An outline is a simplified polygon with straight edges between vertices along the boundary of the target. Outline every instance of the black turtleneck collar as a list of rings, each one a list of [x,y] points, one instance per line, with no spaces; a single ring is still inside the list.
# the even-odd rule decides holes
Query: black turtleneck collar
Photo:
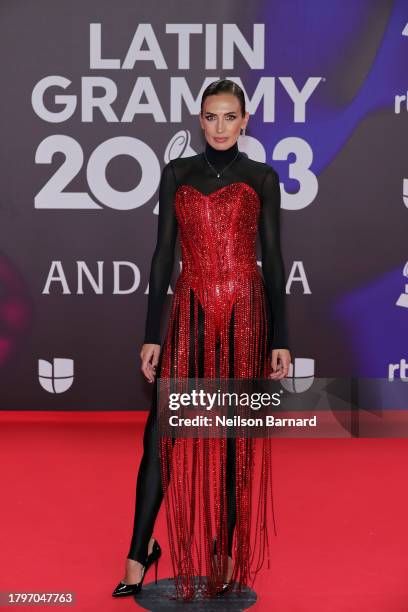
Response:
[[[216,149],[206,141],[205,153],[209,161],[213,166],[219,170],[223,168],[234,159],[239,151],[238,147],[237,142],[229,148],[222,150]]]

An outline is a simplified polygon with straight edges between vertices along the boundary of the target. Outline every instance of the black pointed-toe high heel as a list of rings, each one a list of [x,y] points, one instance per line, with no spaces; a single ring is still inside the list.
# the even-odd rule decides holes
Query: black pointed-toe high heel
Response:
[[[231,580],[223,583],[222,586],[217,589],[215,595],[218,597],[222,596],[232,590],[233,584],[234,584]],[[213,544],[213,553],[215,557],[217,555],[216,546],[216,539],[214,539]]]
[[[141,580],[137,583],[133,584],[127,584],[122,581],[121,580],[112,593],[112,597],[120,597],[134,595],[141,591],[142,586],[146,573],[152,564],[155,563],[155,583],[157,584],[158,563],[162,553],[159,543],[155,540],[154,540],[152,552],[147,556],[146,564],[143,569]]]

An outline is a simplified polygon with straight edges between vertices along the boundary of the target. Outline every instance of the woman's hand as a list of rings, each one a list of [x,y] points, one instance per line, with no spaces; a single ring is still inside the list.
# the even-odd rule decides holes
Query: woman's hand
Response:
[[[271,365],[272,371],[268,377],[275,380],[279,380],[287,376],[289,367],[291,360],[290,351],[287,349],[273,349],[271,357]]]
[[[149,343],[143,344],[140,355],[142,361],[141,370],[149,382],[152,383],[154,382],[156,374],[156,369],[159,359],[161,348],[160,344],[154,344]]]

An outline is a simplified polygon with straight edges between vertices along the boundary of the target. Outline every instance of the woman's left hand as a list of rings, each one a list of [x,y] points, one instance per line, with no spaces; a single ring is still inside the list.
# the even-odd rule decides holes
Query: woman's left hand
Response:
[[[268,377],[275,380],[279,380],[287,376],[289,367],[291,360],[290,351],[287,349],[272,349],[271,362],[272,371]]]

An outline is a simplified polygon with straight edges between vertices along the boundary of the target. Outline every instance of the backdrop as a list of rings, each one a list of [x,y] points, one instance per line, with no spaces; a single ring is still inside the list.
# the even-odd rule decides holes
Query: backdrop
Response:
[[[262,1],[220,0],[203,3],[123,0],[117,4],[106,1],[3,0],[0,7],[0,43],[2,56],[0,250],[0,409],[148,409],[152,390],[141,374],[139,354],[144,334],[150,262],[156,243],[159,172],[170,158],[197,154],[204,146],[198,120],[201,93],[212,80],[227,77],[243,86],[251,116],[246,135],[238,146],[251,157],[271,164],[279,172],[282,195],[282,234],[289,327],[293,364],[290,375],[308,370],[321,377],[341,376],[406,377],[408,301],[407,229],[408,225],[407,106],[408,11],[403,0]],[[162,323],[164,334],[174,283],[180,269],[179,247]]]

